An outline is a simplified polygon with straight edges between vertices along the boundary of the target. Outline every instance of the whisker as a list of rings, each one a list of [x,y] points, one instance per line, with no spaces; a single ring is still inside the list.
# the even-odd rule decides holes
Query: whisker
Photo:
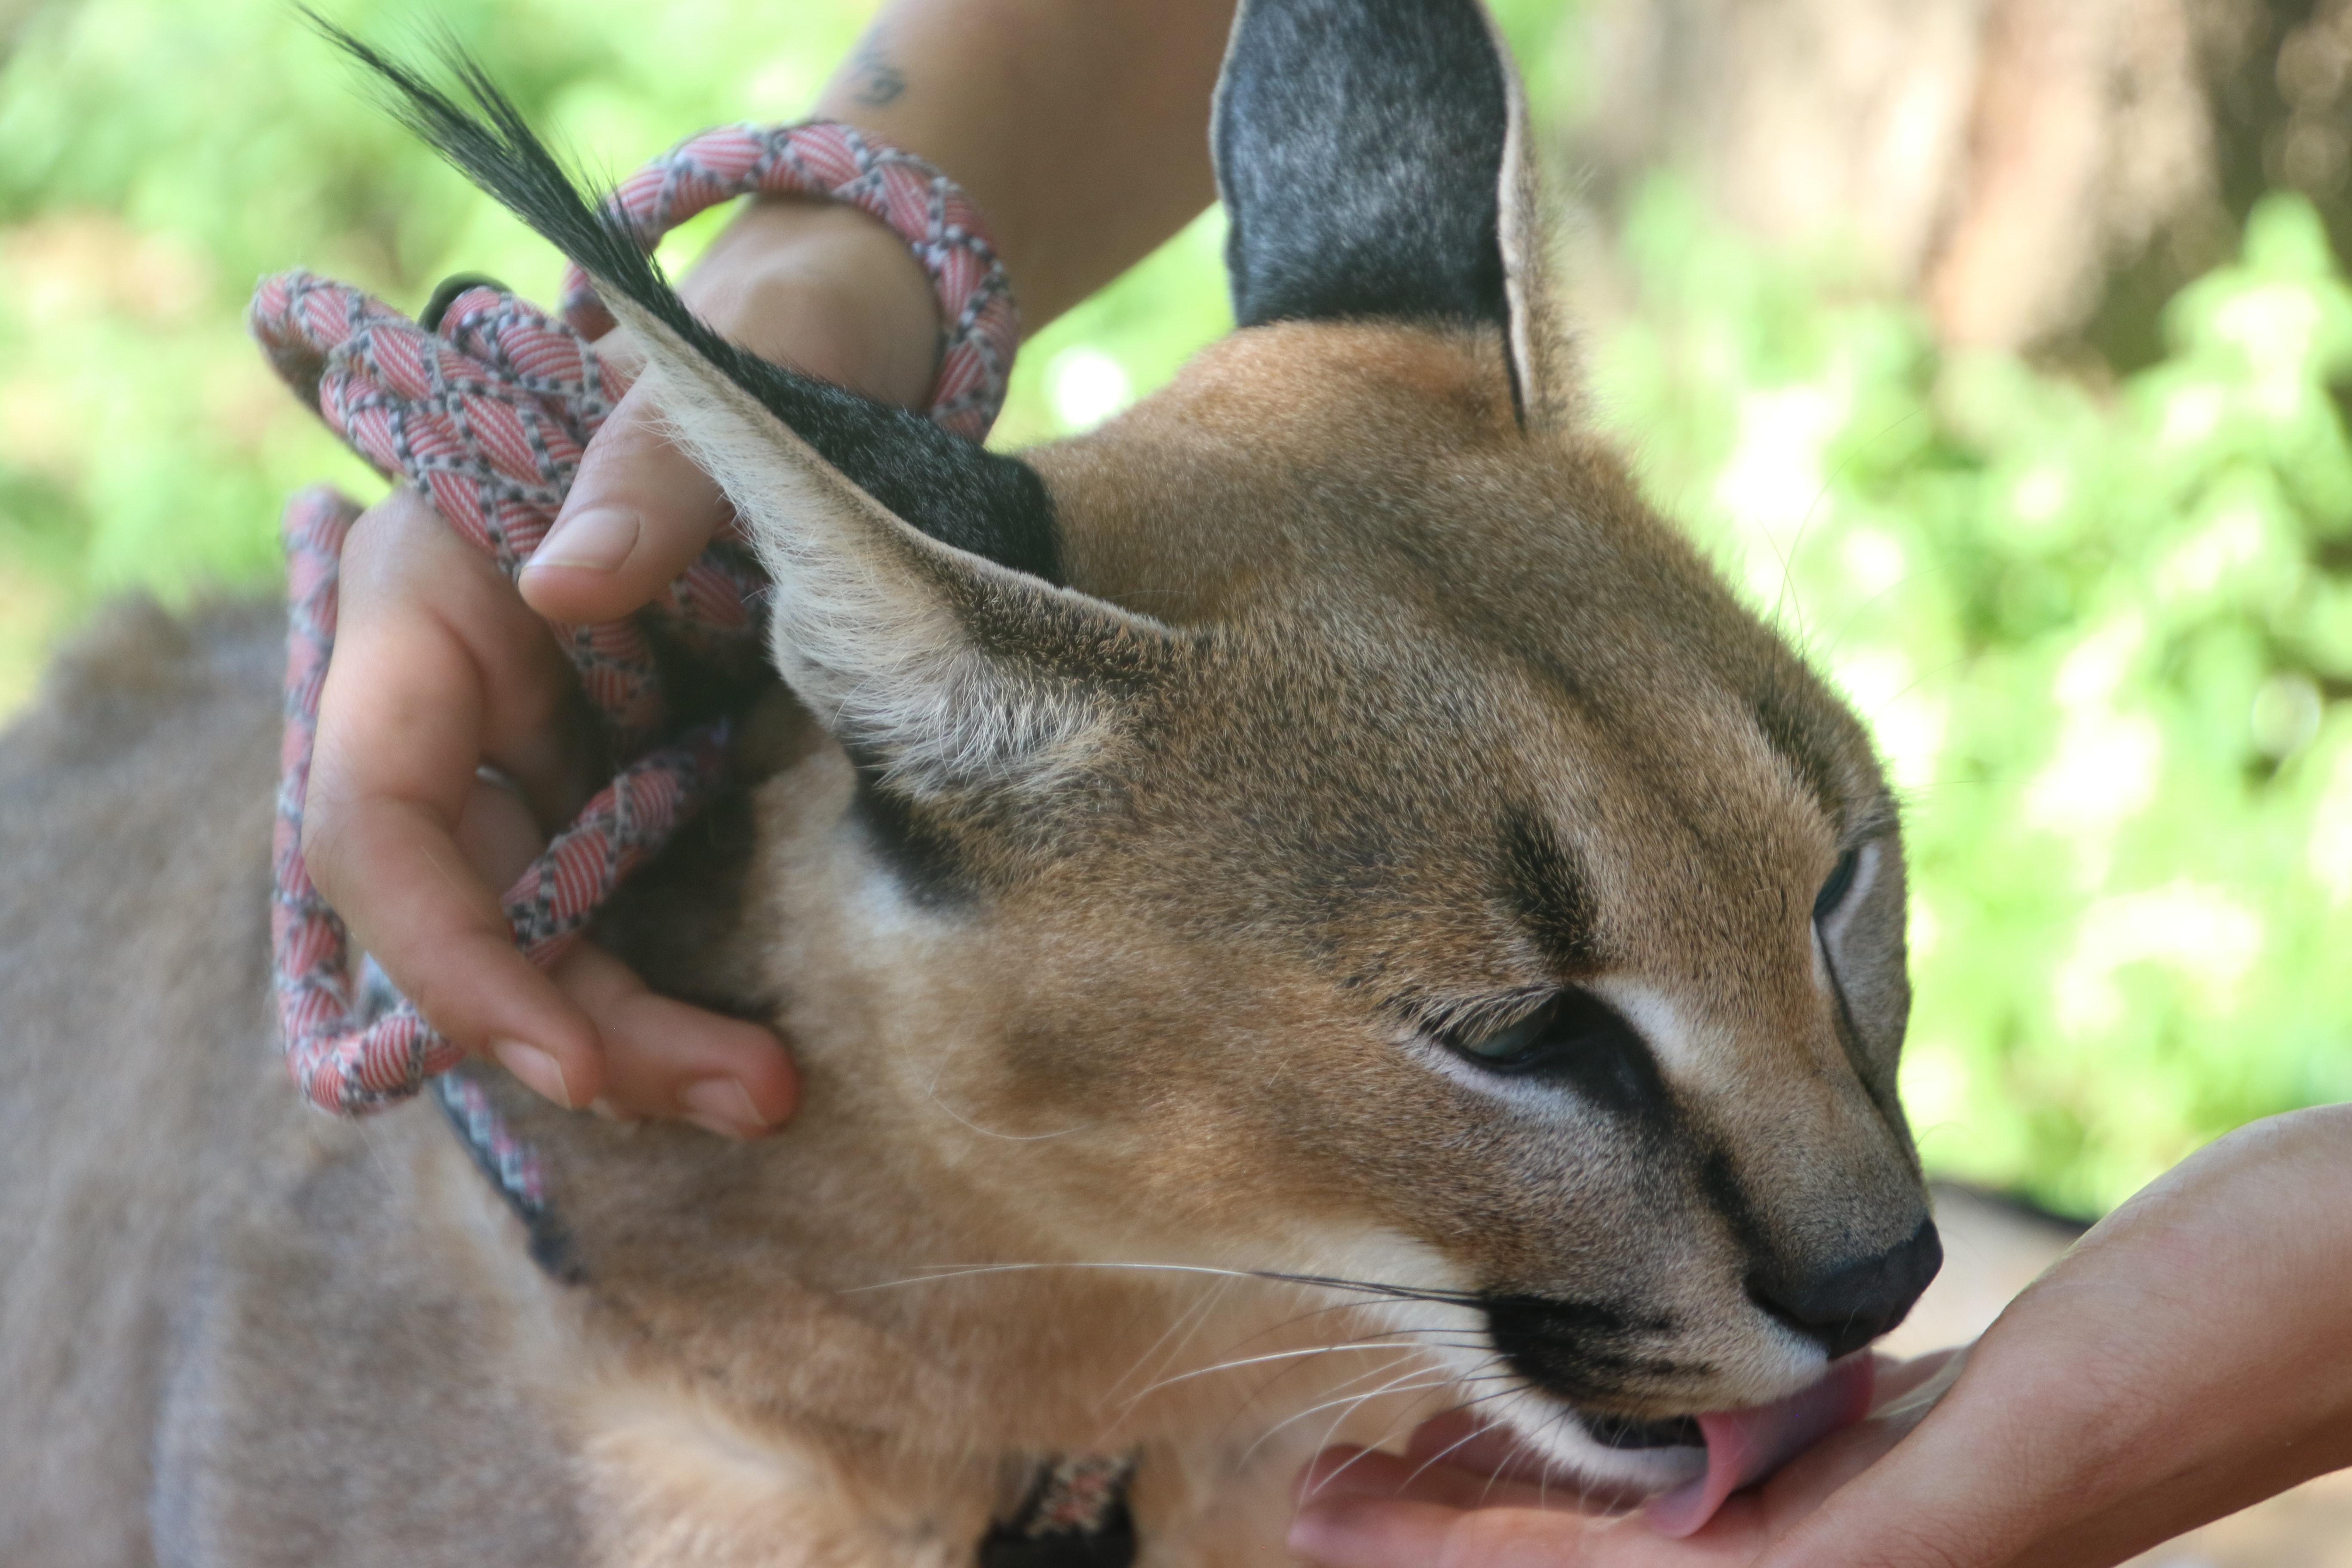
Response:
[[[1318,1492],[1368,1454],[1379,1450],[1394,1430],[1393,1423],[1390,1429],[1384,1433],[1379,1442],[1365,1445],[1359,1452],[1318,1482],[1316,1490]],[[1457,1403],[1423,1418],[1423,1422],[1466,1408],[1471,1405],[1481,1401],[1470,1400]],[[1428,1468],[1428,1464],[1435,1462],[1435,1458],[1426,1462],[1413,1472],[1412,1476],[1408,1478],[1408,1484]],[[1466,1437],[1451,1446],[1443,1452],[1451,1453],[1455,1448],[1469,1441],[1470,1437]],[[1479,1374],[1479,1376],[1462,1381],[1480,1381],[1494,1374]],[[1490,1394],[1482,1397],[1496,1397]],[[1474,1432],[1473,1436],[1477,1434]]]
[[[1461,1380],[1465,1384],[1503,1381],[1507,1386],[1455,1403],[1430,1418],[1462,1413],[1493,1401],[1510,1398],[1527,1392],[1525,1384],[1513,1373],[1489,1372]],[[1545,1496],[1551,1466],[1550,1458],[1515,1426],[1505,1425],[1499,1427],[1508,1440],[1514,1457],[1527,1456],[1535,1461],[1538,1473],[1538,1488],[1539,1503]],[[1471,1434],[1424,1460],[1408,1479],[1408,1483],[1477,1436],[1497,1429],[1494,1424],[1483,1424]],[[1488,1500],[1502,1479],[1500,1473],[1489,1473],[1481,1492],[1481,1502]],[[1580,1503],[1589,1500],[1590,1492],[1580,1483]],[[1565,1419],[1567,1412],[1554,1413],[1554,1419]]]
[[[1072,1261],[1013,1263],[984,1265],[943,1265],[931,1271],[898,1279],[846,1288],[836,1293],[844,1295],[976,1276],[1057,1269],[1149,1271],[1234,1279],[1282,1279],[1261,1271],[1232,1269],[1207,1266],[1129,1261]]]
[[[1310,1308],[1243,1339],[1242,1345],[1327,1312],[1363,1309],[1370,1301],[1426,1303],[1460,1309],[1481,1309],[1486,1303],[1477,1293],[1286,1271],[1134,1260],[1061,1260],[931,1266],[902,1278],[843,1288],[843,1296],[964,1279],[1053,1270],[1137,1272],[1202,1278],[1220,1281],[1220,1288],[1193,1302],[1171,1322],[1108,1391],[1107,1399],[1153,1363],[1164,1367],[1181,1354],[1232,1281],[1253,1280],[1358,1298]],[[1241,1407],[1246,1411],[1281,1380],[1328,1353],[1391,1351],[1398,1353],[1370,1370],[1332,1385],[1332,1393],[1391,1373],[1386,1384],[1361,1393],[1320,1400],[1291,1414],[1255,1436],[1237,1461],[1244,1466],[1265,1444],[1297,1423],[1332,1409],[1331,1435],[1357,1410],[1383,1396],[1475,1384],[1492,1374],[1465,1375],[1424,1358],[1433,1350],[1491,1355],[1490,1344],[1464,1337],[1465,1325],[1390,1325],[1354,1339],[1241,1357],[1158,1377],[1118,1405],[1126,1413],[1154,1393],[1213,1373],[1280,1363],[1280,1369],[1251,1393]],[[1500,1396],[1488,1394],[1453,1409]]]
[[[1317,1317],[1338,1312],[1359,1312],[1366,1310],[1365,1303],[1352,1300],[1341,1300],[1310,1308],[1275,1321],[1235,1343],[1236,1349]],[[1462,1331],[1460,1324],[1447,1326],[1394,1325],[1377,1331],[1402,1334],[1432,1334]],[[1483,1344],[1450,1348],[1464,1348],[1485,1353],[1491,1348]]]
[[[1475,1307],[1484,1305],[1484,1298],[1475,1293],[1402,1286],[1373,1281],[1359,1281],[1338,1278],[1270,1271],[1255,1271],[1263,1278],[1300,1285],[1366,1294],[1390,1300],[1414,1300]]]
[[[1323,1409],[1358,1405],[1366,1398],[1378,1396],[1379,1388],[1361,1394],[1340,1393],[1370,1379],[1390,1376],[1391,1381],[1423,1375],[1433,1375],[1433,1370],[1413,1354],[1401,1353],[1361,1373],[1332,1385],[1326,1392],[1340,1395],[1295,1413],[1275,1426],[1260,1433],[1243,1454],[1235,1468],[1243,1468],[1258,1447],[1289,1424]],[[1296,1367],[1274,1374],[1261,1387],[1225,1426],[1227,1432],[1239,1421],[1243,1413],[1275,1383],[1290,1373]]]
[[[1325,1478],[1322,1484],[1328,1484],[1330,1480],[1335,1480],[1349,1468],[1370,1453],[1380,1450],[1394,1433],[1397,1425],[1405,1418],[1400,1415],[1381,1436],[1378,1440],[1362,1446],[1357,1453]],[[1428,1467],[1425,1463],[1421,1468],[1414,1471],[1412,1476],[1416,1477]],[[1465,1437],[1463,1442],[1470,1440]],[[1457,1443],[1454,1447],[1461,1446]],[[1453,1451],[1449,1447],[1448,1452]]]
[[[1290,1357],[1310,1356],[1331,1351],[1362,1348],[1386,1335],[1431,1335],[1458,1331],[1455,1328],[1444,1326],[1391,1325],[1349,1339],[1327,1342],[1321,1346],[1271,1352],[1228,1362],[1182,1373],[1168,1380],[1173,1383],[1223,1369]],[[1480,1342],[1425,1341],[1396,1342],[1389,1348],[1456,1350],[1484,1356],[1491,1353],[1491,1346]]]
[[[1402,1365],[1410,1370],[1401,1375],[1416,1375],[1414,1368],[1432,1373],[1436,1371],[1410,1350],[1394,1355],[1374,1367],[1328,1386],[1324,1392],[1341,1395],[1342,1400],[1353,1400],[1360,1396],[1341,1393],[1364,1382],[1388,1374]],[[1277,1383],[1296,1371],[1301,1363],[1296,1363],[1263,1381],[1226,1424],[1226,1431]]]
[[[1162,1370],[1181,1354],[1201,1325],[1207,1321],[1215,1305],[1233,1288],[1231,1279],[1219,1279],[1197,1298],[1155,1341],[1102,1395],[1106,1402],[1115,1399],[1131,1378],[1138,1376],[1157,1355],[1159,1367]],[[1168,1342],[1181,1331],[1181,1336],[1172,1346]],[[1163,1346],[1168,1347],[1165,1355],[1160,1354]]]
[[[1402,1373],[1379,1388],[1316,1404],[1295,1413],[1262,1434],[1244,1452],[1241,1461],[1244,1466],[1257,1450],[1288,1427],[1328,1410],[1343,1407],[1350,1411],[1384,1394],[1446,1386],[1449,1379],[1427,1375],[1423,1369],[1415,1368]],[[1418,1384],[1410,1381],[1416,1376],[1427,1376],[1427,1381]]]
[[[1513,1385],[1470,1400],[1459,1402],[1442,1410],[1422,1416],[1416,1421],[1416,1425],[1422,1425],[1443,1415],[1454,1413],[1488,1399],[1505,1397],[1516,1391],[1517,1380],[1514,1374],[1496,1372],[1486,1372],[1455,1378],[1456,1385],[1465,1385],[1499,1381],[1506,1382]],[[1377,1440],[1364,1445],[1366,1451],[1381,1448],[1394,1436],[1398,1426],[1408,1417],[1402,1413],[1380,1436]],[[1431,1459],[1413,1473],[1416,1477],[1435,1459]],[[1444,1452],[1450,1453],[1462,1445],[1458,1443],[1448,1447]],[[1466,1437],[1460,1442],[1466,1442],[1470,1439]]]
[[[1140,1391],[1129,1401],[1130,1405],[1165,1388],[1209,1375],[1267,1363],[1314,1357],[1339,1352],[1380,1350],[1412,1350],[1422,1348],[1409,1342],[1369,1341],[1342,1342],[1234,1359],[1169,1376]]]
[[[985,1127],[972,1121],[947,1103],[937,1092],[937,1077],[932,1082],[924,1086],[925,1096],[936,1109],[970,1131],[987,1138],[1006,1142],[1018,1142],[1050,1141],[1088,1130],[1094,1123],[1080,1123],[1052,1131],[1031,1134],[1015,1134]]]
[[[1449,1376],[1433,1383],[1412,1384],[1409,1381],[1415,1373],[1408,1372],[1355,1399],[1348,1408],[1334,1415],[1317,1448],[1328,1447],[1336,1436],[1338,1429],[1370,1401],[1387,1394],[1417,1392],[1431,1388],[1451,1386],[1453,1380]]]
[[[1446,1387],[1456,1382],[1449,1373],[1426,1377],[1426,1381],[1417,1384],[1408,1383],[1406,1379],[1426,1375],[1426,1369],[1417,1367],[1402,1374],[1390,1384],[1359,1395],[1322,1402],[1296,1413],[1262,1434],[1243,1454],[1240,1460],[1244,1465],[1261,1447],[1292,1425],[1339,1405],[1356,1406],[1386,1394]]]
[[[1484,1306],[1484,1298],[1473,1293],[1262,1269],[1235,1269],[1211,1266],[1134,1261],[1071,1260],[979,1265],[941,1265],[935,1269],[904,1279],[845,1289],[842,1294],[982,1274],[1048,1269],[1084,1269],[1141,1270],[1207,1275],[1233,1279],[1251,1279],[1301,1287],[1344,1291],[1395,1300],[1415,1300],[1471,1307]]]
[[[1476,1426],[1465,1436],[1428,1457],[1408,1475],[1406,1482],[1407,1486],[1417,1479],[1431,1468],[1443,1462],[1452,1455],[1486,1433],[1487,1427]]]
[[[1427,1357],[1428,1344],[1408,1343],[1388,1346],[1401,1352],[1370,1370],[1329,1385],[1327,1391],[1337,1393],[1380,1375],[1401,1364],[1416,1365],[1434,1375],[1443,1374],[1446,1370],[1441,1363],[1433,1363]],[[1234,1421],[1264,1397],[1277,1384],[1312,1363],[1312,1357],[1301,1357],[1263,1380],[1234,1414]],[[1380,1330],[1352,1341],[1336,1342],[1342,1349],[1379,1338]]]

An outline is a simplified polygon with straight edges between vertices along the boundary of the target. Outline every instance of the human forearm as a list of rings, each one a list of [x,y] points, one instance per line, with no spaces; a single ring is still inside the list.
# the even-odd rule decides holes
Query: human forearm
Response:
[[[1777,1543],[1762,1568],[2073,1568],[2108,1563],[2352,1459],[2352,1107],[2333,1107],[2255,1124],[2191,1158],[2104,1223],[1986,1333],[1955,1390],[1910,1436]]]
[[[821,97],[817,112],[873,131],[939,165],[969,190],[994,229],[1028,329],[1034,330],[1108,281],[1202,209],[1214,195],[1208,150],[1209,101],[1234,9],[1229,0],[890,0]]]

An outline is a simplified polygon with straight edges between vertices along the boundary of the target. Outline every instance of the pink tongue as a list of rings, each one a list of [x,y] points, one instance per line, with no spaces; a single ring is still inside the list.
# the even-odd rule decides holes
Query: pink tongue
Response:
[[[1822,1381],[1773,1405],[1696,1415],[1708,1451],[1706,1473],[1653,1500],[1644,1509],[1644,1521],[1657,1531],[1674,1537],[1688,1536],[1702,1528],[1731,1493],[1763,1479],[1825,1435],[1863,1419],[1870,1408],[1874,1381],[1873,1357],[1866,1352],[1852,1355],[1832,1365]]]

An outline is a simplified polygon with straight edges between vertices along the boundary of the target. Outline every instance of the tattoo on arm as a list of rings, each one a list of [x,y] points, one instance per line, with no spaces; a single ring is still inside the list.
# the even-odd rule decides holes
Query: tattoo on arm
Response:
[[[904,71],[888,58],[880,28],[871,29],[860,42],[847,65],[854,84],[854,101],[868,107],[882,107],[898,100],[908,88]]]

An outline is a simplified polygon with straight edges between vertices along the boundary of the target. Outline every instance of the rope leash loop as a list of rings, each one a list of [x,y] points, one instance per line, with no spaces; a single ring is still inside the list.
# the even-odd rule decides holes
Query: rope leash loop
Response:
[[[819,197],[859,208],[898,233],[932,281],[942,321],[942,345],[929,403],[930,416],[944,427],[974,441],[983,439],[1003,402],[1018,338],[1018,311],[992,239],[977,208],[959,185],[926,161],[838,121],[811,121],[779,126],[743,124],[717,128],[688,139],[620,184],[605,204],[648,250],[670,229],[720,201],[761,195]],[[591,337],[601,336],[614,322],[576,264],[566,270],[562,308],[566,320]]]
[[[438,300],[430,330],[352,288],[296,269],[262,280],[247,323],[279,375],[378,471],[420,489],[457,533],[515,577],[552,525],[586,447],[630,384],[593,345],[612,320],[573,268],[561,320],[486,281]],[[764,581],[741,542],[723,536],[634,620],[556,627],[622,769],[509,889],[501,902],[518,947],[542,970],[560,963],[623,880],[723,784],[728,731],[724,720],[675,733],[656,647],[740,670],[759,656]],[[355,1117],[410,1097],[464,1057],[403,998],[389,1005],[353,978],[348,930],[312,883],[300,847],[320,692],[334,645],[342,548],[360,507],[323,487],[294,497],[280,523],[289,565],[289,655],[273,861],[274,984],[289,1068],[305,1098],[328,1112]],[[992,240],[967,196],[932,166],[849,126],[814,121],[789,127],[730,127],[689,139],[625,183],[607,205],[648,247],[676,223],[734,195],[785,193],[846,201],[891,225],[932,278],[946,325],[930,417],[974,441],[993,423],[1016,342],[1017,314]]]

